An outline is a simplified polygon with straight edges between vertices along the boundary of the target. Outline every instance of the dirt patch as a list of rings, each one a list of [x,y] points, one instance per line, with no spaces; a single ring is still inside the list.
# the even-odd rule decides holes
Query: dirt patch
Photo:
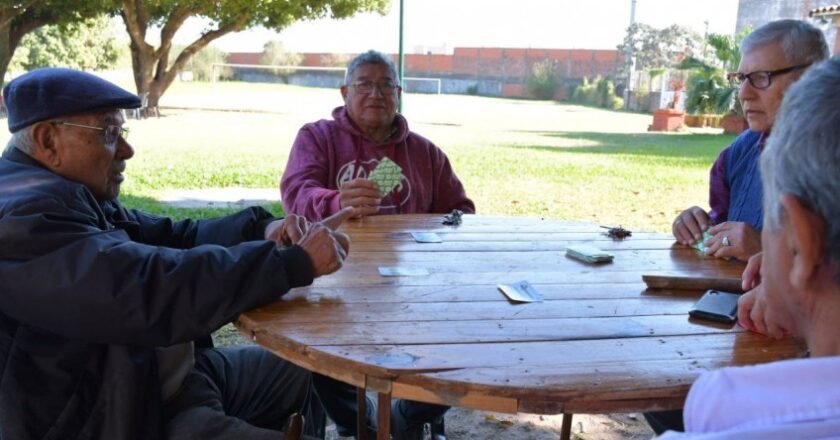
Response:
[[[553,416],[522,414],[515,415],[480,411],[462,408],[452,408],[446,415],[446,432],[448,440],[556,440],[560,437],[562,419],[560,415]],[[573,417],[572,440],[609,440],[630,439],[634,440],[651,439],[654,435],[641,414],[614,414],[600,415],[578,414]],[[327,431],[327,440],[348,439],[336,435],[334,425],[329,425]]]

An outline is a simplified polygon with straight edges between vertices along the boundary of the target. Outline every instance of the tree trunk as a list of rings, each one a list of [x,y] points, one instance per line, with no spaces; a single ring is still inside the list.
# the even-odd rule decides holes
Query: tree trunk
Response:
[[[231,32],[242,30],[247,22],[246,18],[211,31],[206,32],[182,51],[171,65],[169,58],[173,37],[186,19],[196,13],[188,8],[176,10],[167,18],[161,31],[160,45],[157,49],[145,42],[145,38],[149,23],[143,0],[124,0],[121,14],[131,41],[130,45],[135,83],[138,95],[148,94],[148,106],[157,107],[160,99],[192,56],[205,47],[214,40]]]
[[[10,62],[13,55],[10,45],[10,32],[11,30],[9,26],[0,26],[0,83],[5,83],[5,76]]]

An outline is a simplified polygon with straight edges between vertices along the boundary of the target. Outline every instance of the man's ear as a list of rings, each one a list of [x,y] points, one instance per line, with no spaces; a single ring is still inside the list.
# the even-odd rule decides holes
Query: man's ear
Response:
[[[59,155],[55,126],[47,122],[39,122],[30,127],[33,146],[32,157],[44,165],[52,169],[61,165],[61,155]]]
[[[340,88],[340,92],[344,101],[346,103],[348,91],[348,86],[346,85],[342,85]]]
[[[791,285],[800,291],[806,291],[819,279],[821,266],[825,261],[824,257],[825,221],[816,213],[804,205],[793,194],[783,194],[779,202],[783,212],[782,227],[786,229],[786,238],[788,249],[791,253],[791,269],[789,274]]]

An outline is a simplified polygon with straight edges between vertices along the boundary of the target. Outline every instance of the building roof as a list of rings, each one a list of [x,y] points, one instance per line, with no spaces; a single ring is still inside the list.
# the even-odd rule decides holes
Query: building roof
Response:
[[[827,16],[840,15],[840,4],[835,4],[812,9],[809,12],[809,17]]]

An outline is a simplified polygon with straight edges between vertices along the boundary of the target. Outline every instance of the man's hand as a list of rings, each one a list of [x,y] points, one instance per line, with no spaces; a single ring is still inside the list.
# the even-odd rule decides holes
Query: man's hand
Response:
[[[310,257],[313,267],[313,271],[316,277],[333,273],[342,267],[343,263],[349,252],[350,239],[346,234],[334,231],[343,221],[355,215],[354,209],[345,208],[323,221],[312,224],[298,243]]]
[[[789,334],[789,328],[793,328],[793,322],[783,306],[772,304],[761,282],[760,270],[763,254],[759,253],[751,257],[742,275],[742,286],[746,289],[752,289],[742,295],[738,302],[738,322],[740,326],[748,330],[766,335],[775,339],[781,339]]]
[[[357,178],[343,183],[339,189],[340,196],[339,197],[340,207],[345,208],[349,207],[354,208],[354,217],[360,217],[377,213],[379,209],[379,205],[381,201],[381,194],[379,188],[374,182],[364,178]]]
[[[760,270],[762,262],[762,254],[764,253],[760,252],[750,257],[743,273],[742,274],[742,288],[745,292],[756,288],[761,282],[761,277]]]
[[[715,236],[706,241],[707,254],[720,258],[728,257],[746,261],[751,257],[761,251],[761,239],[760,232],[747,223],[741,222],[727,222],[716,225],[709,229],[709,233]]]
[[[685,210],[677,216],[672,225],[672,231],[674,236],[678,242],[684,245],[692,245],[702,238],[702,233],[709,227],[710,219],[706,211],[696,205]]]
[[[304,234],[310,228],[310,222],[304,217],[293,214],[288,214],[285,218],[271,222],[266,227],[264,234],[265,239],[273,241],[279,245],[288,246],[298,243]]]

